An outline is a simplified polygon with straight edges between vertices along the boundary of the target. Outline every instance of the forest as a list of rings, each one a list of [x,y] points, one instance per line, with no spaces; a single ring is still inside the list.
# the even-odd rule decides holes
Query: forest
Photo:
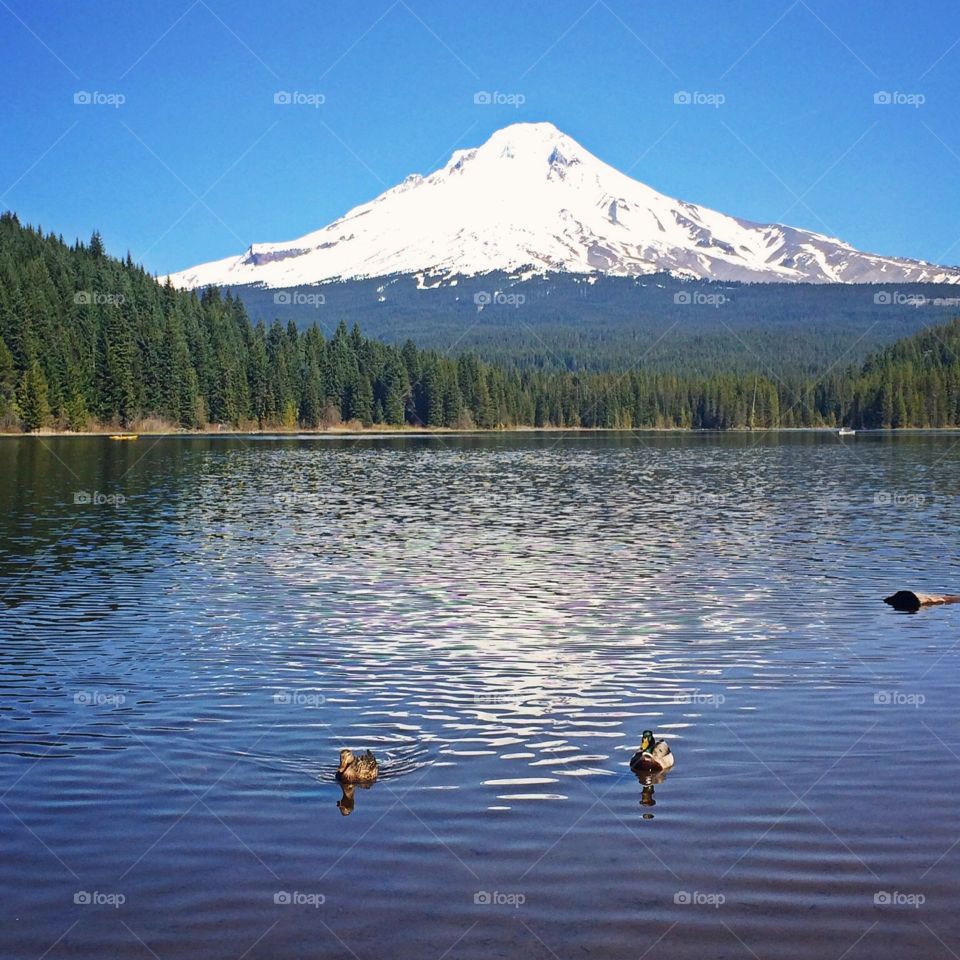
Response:
[[[339,425],[482,429],[529,427],[641,429],[646,428],[707,429],[850,426],[860,428],[947,427],[960,425],[960,320],[923,330],[872,353],[861,364],[833,369],[819,377],[777,371],[699,375],[647,367],[624,355],[621,369],[596,372],[522,368],[491,363],[466,352],[456,356],[419,348],[411,341],[396,345],[366,337],[341,321],[326,332],[315,324],[303,330],[291,321],[252,322],[241,299],[227,291],[183,292],[161,283],[130,259],[109,257],[98,234],[69,246],[59,237],[21,224],[14,213],[0,216],[0,431],[124,429],[321,429]]]
[[[475,276],[413,275],[367,278],[277,290],[248,284],[232,288],[254,321],[292,320],[304,330],[321,317],[359,324],[365,335],[400,345],[409,338],[420,347],[445,353],[468,352],[489,363],[507,368],[568,372],[621,372],[626,358],[634,365],[642,359],[644,369],[688,376],[774,372],[781,377],[815,377],[838,361],[860,365],[871,353],[924,328],[949,321],[960,309],[960,290],[948,284],[897,284],[893,287],[865,284],[742,283],[683,279],[662,273],[636,277],[555,273],[499,272]]]

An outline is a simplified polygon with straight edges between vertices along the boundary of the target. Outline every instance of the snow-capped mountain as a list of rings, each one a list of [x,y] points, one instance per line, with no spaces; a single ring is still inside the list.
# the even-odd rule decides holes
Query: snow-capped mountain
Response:
[[[278,288],[365,277],[416,274],[435,277],[470,276],[498,271],[533,275],[553,271],[636,276],[668,271],[678,276],[729,281],[889,283],[929,282],[960,283],[960,268],[941,267],[925,262],[862,253],[838,239],[783,225],[754,223],[666,196],[610,167],[550,123],[517,123],[497,131],[479,148],[456,151],[444,167],[427,176],[415,175],[322,229],[286,243],[253,244],[245,253],[171,274],[173,285],[190,288],[255,284]]]

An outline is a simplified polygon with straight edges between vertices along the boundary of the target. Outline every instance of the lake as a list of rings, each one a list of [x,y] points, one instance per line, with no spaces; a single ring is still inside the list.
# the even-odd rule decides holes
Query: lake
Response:
[[[8,960],[48,958],[463,958],[946,957],[960,953],[960,722],[960,606],[899,614],[880,601],[898,588],[960,593],[957,530],[960,435],[528,434],[478,436],[327,438],[25,438],[0,440],[0,592],[3,602],[0,684],[0,822],[2,826],[0,954]],[[660,782],[640,783],[627,765],[646,727],[669,740],[678,763]],[[333,778],[340,748],[372,749],[382,763],[380,781],[347,797]]]

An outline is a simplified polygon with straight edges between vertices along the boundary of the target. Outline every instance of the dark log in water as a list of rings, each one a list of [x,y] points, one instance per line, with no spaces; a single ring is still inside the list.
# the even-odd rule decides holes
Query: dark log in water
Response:
[[[917,611],[923,607],[928,606],[955,603],[960,603],[960,595],[934,595],[920,594],[910,591],[902,590],[886,598],[884,602],[898,610],[907,611]]]

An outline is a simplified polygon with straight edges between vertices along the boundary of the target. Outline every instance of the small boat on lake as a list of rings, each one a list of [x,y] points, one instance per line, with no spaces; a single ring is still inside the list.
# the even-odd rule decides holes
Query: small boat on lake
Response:
[[[841,427],[838,432],[840,436],[852,436],[856,434],[856,430],[851,428]]]
[[[131,441],[139,439],[139,434],[116,434],[111,436],[110,434],[109,439],[116,441]]]

